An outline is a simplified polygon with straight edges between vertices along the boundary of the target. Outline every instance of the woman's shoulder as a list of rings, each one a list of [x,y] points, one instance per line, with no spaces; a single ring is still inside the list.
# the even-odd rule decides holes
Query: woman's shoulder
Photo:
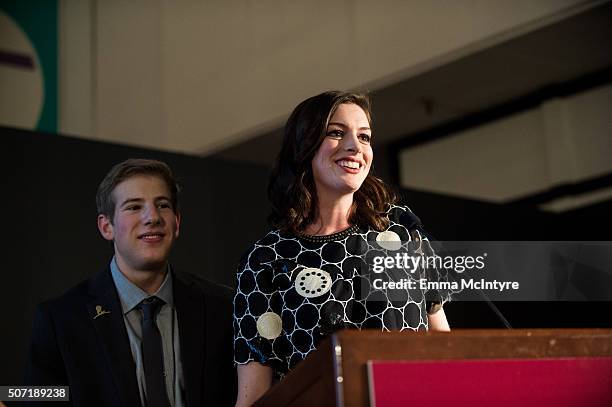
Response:
[[[247,262],[256,260],[259,263],[268,260],[275,260],[270,257],[275,257],[274,247],[281,239],[282,234],[280,230],[276,229],[268,231],[265,235],[252,244],[241,256],[239,268],[242,268]]]
[[[251,248],[264,247],[268,247],[273,246],[281,240],[285,235],[278,229],[271,229],[266,233],[251,246]]]
[[[387,217],[392,224],[400,225],[410,230],[423,225],[420,219],[408,206],[404,205],[394,204],[390,204],[387,210]]]

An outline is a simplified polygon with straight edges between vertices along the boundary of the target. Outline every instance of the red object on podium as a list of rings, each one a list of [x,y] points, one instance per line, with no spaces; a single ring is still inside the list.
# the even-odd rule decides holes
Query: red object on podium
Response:
[[[437,403],[447,403],[453,406],[493,405],[497,407],[540,407],[544,406],[567,407],[579,406],[600,407],[612,407],[612,358],[563,358],[561,359],[508,359],[421,361],[368,361],[368,371],[371,407],[404,407],[412,404],[422,406],[430,404],[434,398]]]
[[[314,352],[256,402],[255,406],[317,407],[400,406],[476,406],[480,405],[529,407],[612,406],[612,329],[518,329],[514,330],[454,330],[450,333],[434,332],[390,332],[349,330],[341,331],[322,341]],[[373,382],[367,380],[370,369]]]

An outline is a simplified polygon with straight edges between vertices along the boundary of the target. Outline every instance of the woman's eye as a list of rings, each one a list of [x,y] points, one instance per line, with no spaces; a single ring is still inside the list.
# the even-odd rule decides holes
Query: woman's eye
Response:
[[[360,140],[365,143],[370,143],[371,139],[371,136],[367,134],[360,134],[359,137]]]
[[[327,133],[328,138],[329,137],[336,138],[342,138],[343,136],[343,132],[340,130],[332,130]]]

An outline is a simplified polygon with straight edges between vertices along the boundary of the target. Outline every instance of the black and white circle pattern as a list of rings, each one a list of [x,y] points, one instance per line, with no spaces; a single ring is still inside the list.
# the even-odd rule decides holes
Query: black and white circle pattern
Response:
[[[371,229],[358,231],[338,241],[314,242],[276,231],[270,232],[253,246],[242,259],[237,275],[237,292],[234,299],[235,362],[241,364],[256,361],[273,367],[276,375],[281,377],[314,350],[322,338],[340,328],[374,328],[382,330],[427,330],[427,318],[424,293],[419,290],[407,290],[389,299],[383,291],[370,289],[370,281],[365,275],[374,256],[383,256],[402,247],[402,243],[425,238],[416,230],[409,231],[401,222],[402,216],[409,208],[393,205],[388,212],[390,226],[382,233]]]
[[[328,292],[331,288],[331,275],[326,271],[321,269],[308,267],[299,272],[296,278],[294,285],[297,293],[303,297],[310,298],[318,297]]]

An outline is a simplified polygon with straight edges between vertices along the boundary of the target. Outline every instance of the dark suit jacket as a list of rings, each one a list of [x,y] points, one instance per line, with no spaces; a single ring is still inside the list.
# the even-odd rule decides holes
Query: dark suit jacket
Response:
[[[74,406],[114,406],[137,407],[141,405],[134,364],[118,295],[109,269],[71,289],[59,298],[40,304],[36,313],[26,372],[26,385],[70,385],[70,399]],[[174,272],[173,284],[179,329],[182,363],[185,381],[185,401],[188,407],[234,405],[236,392],[236,373],[233,367],[232,302],[232,291],[228,288],[215,285],[193,275]],[[95,318],[97,305],[110,312]],[[42,406],[50,406],[50,402],[43,402]]]

